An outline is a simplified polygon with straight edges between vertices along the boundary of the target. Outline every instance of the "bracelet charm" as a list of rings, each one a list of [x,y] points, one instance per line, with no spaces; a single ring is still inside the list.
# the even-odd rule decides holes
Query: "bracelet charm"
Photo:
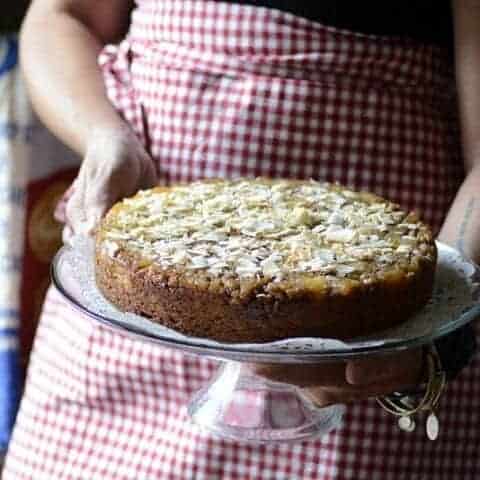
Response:
[[[439,434],[439,422],[438,418],[435,413],[435,412],[432,411],[429,415],[427,419],[426,426],[426,430],[428,438],[433,441],[437,439]]]
[[[428,413],[425,427],[427,436],[432,441],[437,439],[439,434],[440,428],[439,420],[434,410],[444,389],[446,382],[446,375],[441,366],[440,359],[434,347],[425,352],[425,359],[427,370],[428,380],[421,394],[413,396],[410,394],[395,392],[390,395],[377,398],[377,402],[387,411],[392,414],[399,417],[398,422],[399,428],[407,432],[413,432],[416,427],[416,422],[413,415],[423,411]]]
[[[414,431],[416,427],[416,423],[414,419],[410,416],[401,416],[398,421],[398,425],[401,430],[408,432],[412,432]]]

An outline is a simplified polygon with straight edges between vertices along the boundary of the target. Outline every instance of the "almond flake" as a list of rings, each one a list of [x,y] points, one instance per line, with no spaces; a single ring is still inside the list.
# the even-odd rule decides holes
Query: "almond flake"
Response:
[[[324,235],[327,241],[333,242],[348,243],[352,242],[356,235],[355,231],[351,229],[346,228],[342,229],[332,230],[326,231]]]
[[[343,276],[347,276],[352,273],[356,271],[356,269],[354,266],[346,265],[336,265],[336,271],[338,275]]]
[[[345,221],[345,218],[343,214],[339,211],[334,211],[330,216],[327,221],[328,224],[338,225],[343,226]]]
[[[188,267],[191,269],[203,269],[208,267],[208,262],[206,258],[204,257],[192,257],[191,260],[191,265]]]
[[[178,264],[185,263],[189,258],[189,257],[186,252],[182,250],[177,250],[179,251],[175,252],[171,259],[174,264]]]

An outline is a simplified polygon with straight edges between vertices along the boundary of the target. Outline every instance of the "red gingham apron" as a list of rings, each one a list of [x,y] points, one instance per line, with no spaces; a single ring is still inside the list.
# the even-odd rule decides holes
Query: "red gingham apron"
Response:
[[[326,27],[277,10],[210,1],[138,0],[128,38],[117,47],[107,46],[99,58],[110,99],[150,149],[164,183],[216,176],[250,176],[311,177],[333,181],[376,192],[420,212],[437,230],[461,180],[453,101],[452,78],[442,51],[401,39],[361,35]],[[440,405],[441,434],[437,442],[428,441],[421,427],[409,435],[399,430],[394,419],[380,409],[372,399],[348,408],[343,427],[316,441],[293,444],[247,445],[213,438],[188,421],[185,406],[190,396],[206,382],[217,366],[212,361],[128,339],[87,321],[71,309],[54,290],[50,290],[37,336],[27,386],[6,465],[4,480],[80,479],[329,480],[337,479],[400,480],[474,480],[480,478],[480,363],[478,358],[448,388]]]

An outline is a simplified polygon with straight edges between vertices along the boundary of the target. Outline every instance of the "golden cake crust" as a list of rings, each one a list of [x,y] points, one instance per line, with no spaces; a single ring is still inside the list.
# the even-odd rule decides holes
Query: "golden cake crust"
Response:
[[[103,221],[96,235],[96,282],[106,298],[123,310],[148,316],[154,321],[186,334],[229,342],[261,342],[300,336],[329,337],[343,339],[364,335],[393,326],[405,320],[427,302],[432,292],[436,259],[436,248],[429,229],[413,214],[404,213],[398,206],[371,194],[354,192],[335,185],[314,182],[257,180],[199,182],[186,186],[153,189],[114,205]]]

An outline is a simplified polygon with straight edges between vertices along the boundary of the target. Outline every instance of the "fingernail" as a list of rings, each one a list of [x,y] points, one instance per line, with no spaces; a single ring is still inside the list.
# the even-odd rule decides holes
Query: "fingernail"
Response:
[[[69,225],[65,225],[62,231],[62,240],[65,245],[70,246],[71,246],[71,242],[73,237],[73,232],[72,228]]]

